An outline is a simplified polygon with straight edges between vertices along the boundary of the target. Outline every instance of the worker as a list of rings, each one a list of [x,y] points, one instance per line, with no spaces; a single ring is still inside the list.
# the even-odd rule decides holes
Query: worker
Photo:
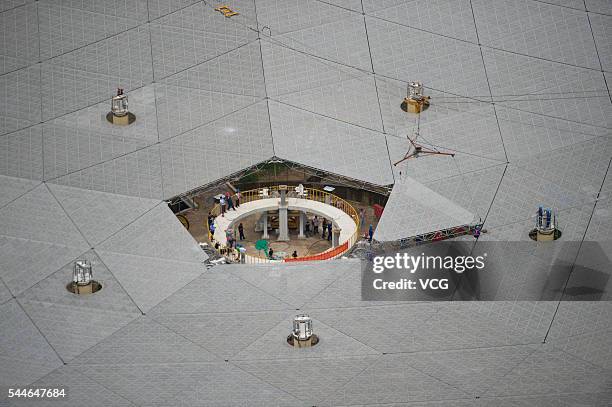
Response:
[[[226,192],[226,198],[228,206],[227,211],[232,210],[230,209],[236,210],[234,206],[232,198],[230,193],[228,192]]]
[[[221,209],[221,214],[223,218],[226,210],[226,200],[224,195],[221,195],[219,201],[219,202]]]
[[[226,235],[227,243],[230,248],[233,248],[234,241],[234,237],[232,229],[228,228],[226,231]]]
[[[241,194],[240,189],[237,188],[236,190],[235,199],[235,206],[237,209],[240,205]]]
[[[239,239],[241,240],[245,240],[244,229],[242,222],[241,222],[238,227],[239,235]]]
[[[359,214],[361,229],[361,233],[363,233],[365,228],[365,220],[366,216],[365,209],[363,208],[361,208]]]

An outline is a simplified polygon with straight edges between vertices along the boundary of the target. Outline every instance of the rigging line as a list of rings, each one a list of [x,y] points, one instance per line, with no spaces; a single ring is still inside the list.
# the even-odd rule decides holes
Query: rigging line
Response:
[[[497,105],[507,109],[515,110],[527,113],[550,118],[573,123],[585,125],[592,127],[603,128],[601,129],[612,130],[612,128],[586,123],[560,117],[526,110],[510,106],[504,105]],[[456,96],[481,102],[486,104],[490,104],[496,106],[494,102],[491,102],[477,99],[477,98],[469,96],[463,96],[452,92],[448,92],[431,87],[424,86],[427,88],[439,92],[452,94]]]
[[[39,68],[39,91],[41,122],[43,119],[44,111],[43,90],[42,86],[43,80],[43,75],[42,62]],[[44,126],[41,125],[41,130],[40,128],[41,136],[41,155],[42,179],[45,180],[45,153],[44,155],[45,147]],[[40,2],[36,2],[36,9],[37,29],[40,36]],[[41,61],[41,49],[40,38],[39,36],[38,45],[38,60]]]
[[[386,133],[385,124],[382,106],[380,100],[380,94],[378,89],[378,85],[375,76],[372,78],[376,95],[376,99],[378,107],[381,126],[383,133]],[[367,43],[371,69],[374,71],[373,59],[366,19],[364,9],[363,0],[361,0],[360,3],[363,14],[362,18],[363,20]],[[387,155],[389,162],[389,166],[392,177],[395,184],[395,172],[393,169],[393,164],[386,134],[385,136],[385,144],[387,151]]]
[[[531,111],[503,104],[498,104],[500,105],[495,105],[506,109],[518,111],[525,113],[532,114],[540,116],[558,120],[576,124],[583,125],[596,128],[607,130],[612,130],[612,127],[609,127],[592,124],[575,120],[573,120],[556,116],[542,113],[538,113]]]
[[[151,62],[152,82],[153,98],[154,102],[155,114],[156,127],[157,139],[158,143],[161,142],[160,128],[159,119],[159,112],[156,89],[157,87],[155,84],[155,68],[152,36],[151,25],[150,23],[147,25],[147,30],[149,34],[149,46]],[[164,178],[164,166],[163,166],[161,150],[159,150],[160,186],[161,196],[164,196],[164,182],[162,181]],[[150,12],[149,3],[147,0],[147,16],[149,23],[150,21]]]
[[[359,11],[355,10],[336,4],[330,3],[326,1],[322,0],[314,0],[321,3],[326,4],[330,6],[338,8],[360,15],[365,14],[363,11],[363,1],[361,1],[361,7],[362,11]]]
[[[588,6],[587,8],[586,3],[585,1],[585,8],[583,9],[573,7],[564,5],[557,3],[552,3],[547,1],[539,0],[530,0],[536,2],[550,5],[577,11],[588,12],[593,14],[597,14],[607,16],[612,16],[611,14],[607,14],[603,12],[599,12],[591,10],[588,10]]]
[[[469,0],[469,3],[474,23],[474,27],[478,43],[478,46],[481,57],[483,70],[485,77],[490,96],[489,99],[493,99],[493,93],[491,83],[489,76],[481,42],[477,23],[472,0]],[[494,116],[495,118],[499,136],[504,153],[506,161],[509,161],[507,149],[506,148],[502,131],[498,116],[496,105],[492,102]]]
[[[529,89],[528,95],[536,95],[541,96],[547,93],[546,91],[553,88],[558,88],[559,86],[563,86],[563,88],[572,88],[574,83],[579,84],[582,88],[584,80],[581,75],[579,78],[571,81],[566,81],[562,84],[554,83],[549,85],[534,89]],[[490,95],[480,96],[486,99],[491,98],[508,96],[501,94],[493,94],[492,89]],[[569,91],[566,93],[580,93],[584,91]],[[590,91],[601,91],[602,89],[598,88]],[[556,94],[563,93],[561,92],[549,92]],[[484,64],[484,57],[483,62]]]
[[[353,76],[354,78],[363,80],[365,77],[369,77],[373,75],[372,71],[340,62],[332,59],[302,50],[298,49],[275,38],[269,37],[262,37],[262,38],[278,46],[316,59],[321,65],[326,65],[347,75]],[[291,39],[291,41],[299,44],[307,48],[313,48],[297,40]],[[361,73],[362,75],[357,74],[357,72]]]
[[[418,136],[419,137],[433,148],[436,152],[440,152],[434,143],[431,142],[420,134],[420,114],[417,114],[416,123],[417,121],[417,136],[414,141],[416,144],[416,140]],[[447,148],[444,149],[451,150],[453,149]]]
[[[607,81],[600,55],[599,50],[595,36],[592,26],[590,16],[588,12],[585,14],[587,15],[587,19],[592,36],[593,42],[598,60],[600,68],[604,83],[606,87],[611,104],[612,102],[612,95],[610,92]],[[587,9],[586,2],[586,0],[582,0],[585,7],[585,11]]]
[[[498,163],[497,165],[501,164],[505,164],[508,162],[503,160],[495,158],[488,157],[481,155],[451,148],[450,148],[436,144],[431,143],[427,141],[421,144],[431,147],[435,149],[440,148],[447,150],[453,151],[453,152],[458,154],[467,155],[480,158]],[[398,138],[405,140],[403,137],[393,134],[387,133],[387,136]]]
[[[363,73],[369,75],[373,75],[374,73],[366,69],[351,65],[341,62],[319,55],[314,54],[306,51],[295,48],[290,45],[283,42],[278,39],[267,36],[266,39],[273,42],[279,46],[289,49],[295,52],[310,56],[317,59],[322,63],[326,62],[352,69]],[[294,39],[291,39],[291,41],[301,45],[308,49],[312,49],[312,47],[308,45]],[[400,81],[403,82],[408,82],[406,81]]]
[[[416,144],[419,137],[427,144],[429,144],[435,151],[439,153],[440,152],[438,148],[437,148],[435,144],[429,141],[423,136],[422,135],[420,131],[420,114],[417,114],[416,122],[417,124],[417,131],[415,137],[413,141]],[[445,148],[445,149],[450,150],[455,150],[449,148]]]
[[[276,93],[272,96],[277,97],[282,97],[296,94],[302,92],[308,92],[323,88],[329,86],[335,85],[337,86],[347,82],[359,80],[362,83],[364,79],[363,75],[362,77],[351,76],[351,74],[347,74],[348,78],[342,78],[331,81],[327,83],[318,83],[310,87],[300,88],[296,90],[292,90],[285,92]]]
[[[606,137],[609,135],[599,135],[569,130],[563,130],[556,128],[552,128],[544,126],[531,123],[526,123],[519,121],[501,118],[500,120],[507,122],[514,123],[523,124],[548,130],[556,131],[560,131],[565,133],[569,133],[582,135],[594,138],[599,138]],[[462,110],[450,108],[451,107],[444,106],[443,109],[452,110],[461,113],[466,113],[472,115],[479,116],[488,119],[492,117],[470,111],[467,112]],[[589,139],[575,144],[575,145],[582,144],[593,140]],[[494,159],[474,154],[476,156],[482,158]],[[461,153],[466,154],[465,152],[453,150]],[[430,105],[435,109],[437,107],[434,105]],[[441,146],[439,148],[445,148],[447,147]],[[390,136],[396,136],[394,135],[390,134]],[[562,148],[568,146],[563,146]],[[434,147],[434,145],[431,146]]]
[[[371,75],[373,73],[350,65],[344,64],[321,57],[317,55],[313,54],[293,48],[275,39],[269,38],[273,41],[278,45],[286,48],[291,49],[296,52],[302,53],[324,61],[328,61],[333,63],[337,65],[342,65]],[[260,33],[261,31],[253,28],[247,25],[236,22],[234,22],[256,32]],[[407,82],[400,79],[388,77],[384,75],[376,74],[381,77],[386,77],[390,79],[395,80],[402,82]],[[456,94],[453,94],[457,97],[461,98],[476,99],[473,97],[465,96]],[[452,94],[452,93],[445,91],[430,88],[438,91],[443,93]],[[533,112],[527,112],[536,115],[542,115],[544,114]],[[301,44],[308,48],[311,48],[304,44],[298,41],[294,41]],[[489,103],[491,102],[478,100],[480,102],[485,103]],[[561,118],[552,117],[561,120],[570,120]],[[592,125],[578,122],[578,124],[584,124],[590,126],[594,126]]]
[[[568,9],[576,11],[582,11],[582,12],[586,11],[586,7],[585,9],[576,8],[564,5],[557,3],[552,3],[548,1],[538,0],[531,0],[531,1],[539,3],[546,4],[552,6],[556,6],[562,8]]]
[[[0,16],[4,13],[10,12],[16,9],[23,7],[29,6],[32,3],[28,3],[24,2],[13,7],[8,8],[0,11]]]
[[[516,97],[525,96],[540,95],[542,96],[547,95],[551,95],[583,93],[590,93],[603,92],[603,89],[594,89],[592,90],[573,91],[555,92],[541,92],[539,91],[530,93],[508,94],[495,94],[494,97]],[[447,99],[458,98],[460,97],[448,96],[438,96],[435,98],[443,98]],[[485,95],[477,95],[473,97],[479,97],[486,98],[491,96]],[[542,89],[543,90],[550,89],[550,87]]]
[[[490,103],[518,102],[527,102],[544,101],[567,100],[583,99],[604,98],[609,98],[609,95],[593,95],[589,96],[574,96],[568,97],[546,98],[539,98],[517,99],[492,99]],[[476,101],[441,101],[440,103],[481,103]],[[437,99],[436,97],[431,99]]]
[[[262,78],[264,87],[266,106],[270,135],[271,142],[272,146],[272,153],[275,157],[275,152],[274,133],[272,127],[272,121],[268,97],[268,88],[266,84],[265,66],[263,57],[263,53],[261,43],[261,35],[258,31],[258,37],[259,55],[261,59]],[[259,25],[258,20],[257,7],[255,3],[254,6],[255,20],[258,27]]]
[[[553,127],[549,127],[532,123],[524,122],[519,120],[515,120],[504,118],[499,118],[500,121],[519,124],[524,125],[541,128],[548,130],[582,135],[597,138],[603,137],[607,137],[610,133],[604,135],[581,132],[569,129],[561,129]],[[490,119],[491,117],[486,115],[477,113],[472,110],[465,110],[455,109],[451,107],[447,106],[442,106],[441,108],[455,111],[456,112],[471,115],[478,116]],[[438,104],[431,104],[430,108],[436,109],[438,106]]]
[[[393,137],[405,140],[404,136],[398,134],[388,133],[383,133],[379,130],[372,129],[364,126],[349,122],[333,117],[313,111],[297,106],[271,98],[269,100],[303,111],[342,123],[361,128],[368,130],[381,135],[382,136],[386,136]],[[506,161],[479,155],[477,154],[471,153],[438,145],[429,145],[432,147],[437,147],[455,151],[455,152],[473,156],[485,159],[502,163],[506,163]]]
[[[527,54],[502,48],[500,48],[489,45],[482,44],[481,47],[488,49],[519,56],[549,62],[555,64],[563,65],[568,67],[577,68],[588,71],[595,72],[599,71],[599,69],[587,66],[583,66],[577,65],[559,60],[555,60],[543,57],[532,55]]]
[[[594,71],[599,71],[597,69],[586,66],[581,66],[558,60],[554,60],[509,50],[506,49],[480,43],[480,39],[478,39],[478,43],[468,40],[447,35],[402,23],[384,18],[379,16],[367,14],[368,17],[411,29],[417,31],[427,33],[434,36],[446,38],[463,43],[486,48],[487,49],[494,50],[516,55],[545,61],[577,68]],[[498,40],[513,35],[512,33],[495,40]],[[476,26],[476,18],[472,10],[473,19]],[[478,33],[476,33],[477,39],[478,37]],[[538,0],[531,0],[534,1]]]
[[[600,128],[608,130],[612,130],[612,128],[586,123],[560,117],[526,110],[510,106],[504,105],[497,105],[507,109],[515,110],[527,113],[550,118],[588,126],[593,127]],[[451,92],[438,89],[429,86],[424,86],[425,88],[433,90],[438,92],[445,93],[468,99],[470,99],[495,106],[496,106],[494,102],[484,101],[486,100],[480,100],[474,97],[461,95]],[[402,80],[397,80],[401,82],[407,82]],[[380,74],[375,74],[380,76]],[[381,76],[385,77],[384,75]]]
[[[565,81],[562,85],[555,83],[551,85],[532,90],[530,93],[534,95],[541,96],[546,94],[545,90],[546,91],[561,86],[564,88],[572,88],[576,85],[583,86],[584,79],[581,75],[578,79]],[[496,94],[494,96],[492,93],[491,97],[504,97]],[[574,93],[579,93],[582,91],[574,91]],[[597,88],[601,91],[603,89]]]
[[[290,49],[296,52],[311,56],[315,58],[341,65],[350,67],[368,74],[404,83],[410,83],[407,81],[367,71],[360,68],[333,61],[323,57],[300,50],[294,48],[275,39],[269,38],[280,46]],[[571,120],[555,116],[525,110],[509,106],[503,106],[504,108],[521,111],[532,114],[569,122],[595,127],[603,128],[607,130],[612,130],[609,128]],[[495,106],[496,103],[485,100],[481,100],[473,96],[461,95],[456,93],[435,88],[428,86],[423,87],[434,91],[476,101]],[[309,48],[306,44],[301,44],[308,48]],[[299,43],[299,41],[294,41]]]
[[[319,2],[355,13],[367,15],[368,17],[395,24],[419,31],[442,37],[464,42],[467,43],[477,45],[476,43],[463,39],[423,29],[423,28],[413,26],[387,19],[383,17],[367,13],[364,11],[362,2],[362,12],[361,12],[322,0],[315,0]],[[552,3],[541,0],[530,0],[532,1],[577,11],[587,11],[594,14],[598,14],[607,16],[611,16],[610,14],[584,9],[580,9],[563,5],[556,3]],[[392,7],[400,6],[402,4],[398,4]],[[482,45],[488,48],[486,45]]]
[[[311,56],[317,59],[319,63],[327,65],[346,74],[354,77],[354,79],[363,79],[363,76],[358,76],[353,72],[349,72],[344,70],[340,70],[338,66],[349,68],[349,71],[358,71],[370,75],[373,73],[364,69],[323,57],[304,51],[299,50],[272,37],[264,34],[262,30],[251,27],[236,20],[232,20],[232,22],[257,33],[261,39],[269,40],[279,46],[300,53]],[[299,44],[313,52],[315,50],[310,46],[300,41],[291,38],[292,42]]]
[[[280,46],[302,54],[308,55],[319,60],[330,62],[336,65],[340,65],[351,68],[369,75],[373,75],[404,83],[410,83],[407,81],[368,71],[360,68],[336,61],[292,47],[278,40],[268,36],[269,37],[262,37],[275,43]],[[514,110],[520,111],[531,114],[555,119],[588,126],[593,127],[602,128],[608,130],[612,130],[612,128],[609,128],[571,120],[546,114],[528,111],[514,107],[508,106],[503,106],[504,108]],[[454,92],[447,91],[428,86],[423,87],[434,91],[463,98],[470,99],[495,106],[494,102],[479,99],[473,96],[461,95]],[[235,23],[259,33],[261,31],[237,22]],[[293,40],[293,42],[303,45],[306,49],[311,49],[313,48],[299,41]]]
[[[505,176],[508,169],[508,164],[506,164],[500,178],[494,194],[490,202],[489,206],[485,215],[482,221],[482,225],[484,226],[494,205],[496,199],[499,192]]]

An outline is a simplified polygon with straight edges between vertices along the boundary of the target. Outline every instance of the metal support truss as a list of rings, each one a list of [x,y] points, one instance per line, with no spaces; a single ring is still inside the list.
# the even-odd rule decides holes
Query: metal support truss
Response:
[[[350,257],[362,258],[370,260],[378,253],[397,251],[420,245],[446,240],[462,236],[471,235],[475,237],[479,236],[481,232],[483,224],[481,222],[473,224],[468,224],[430,232],[414,236],[391,241],[384,241],[384,242],[373,240],[370,244],[365,239],[354,245],[352,249],[346,256]]]
[[[168,203],[185,197],[190,199],[196,196],[209,191],[217,189],[221,185],[227,182],[235,182],[248,175],[256,173],[261,171],[271,164],[281,164],[292,170],[305,171],[311,176],[317,177],[321,179],[320,184],[333,184],[351,187],[356,189],[360,189],[383,195],[388,196],[391,190],[391,186],[381,186],[362,181],[357,180],[340,175],[320,170],[312,167],[274,157],[258,163],[252,166],[231,174],[225,177],[208,183],[173,197],[167,199]]]
[[[185,197],[192,199],[202,193],[212,190],[217,189],[221,185],[227,182],[235,181],[245,176],[261,171],[271,160],[267,160],[256,164],[252,166],[231,174],[227,176],[208,183],[201,186],[185,192],[177,196],[167,199],[167,201],[173,201]]]
[[[430,232],[411,237],[401,239],[394,241],[382,242],[383,247],[388,248],[386,247],[397,249],[403,249],[423,244],[445,240],[466,235],[479,236],[482,229],[482,223],[475,224],[468,224]]]
[[[366,190],[366,191],[388,196],[392,190],[392,185],[384,186],[370,183],[352,178],[329,172],[318,169],[301,164],[285,160],[281,160],[277,159],[277,162],[281,161],[284,165],[293,170],[306,171],[312,176],[321,178],[320,185],[326,184],[339,185],[356,189]]]

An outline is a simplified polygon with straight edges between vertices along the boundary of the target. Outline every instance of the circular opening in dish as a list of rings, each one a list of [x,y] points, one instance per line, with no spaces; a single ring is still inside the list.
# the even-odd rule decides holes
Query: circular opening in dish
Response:
[[[81,295],[86,295],[96,293],[102,289],[102,284],[96,281],[92,280],[89,284],[84,285],[80,285],[73,282],[69,283],[66,287],[68,291],[74,294]]]

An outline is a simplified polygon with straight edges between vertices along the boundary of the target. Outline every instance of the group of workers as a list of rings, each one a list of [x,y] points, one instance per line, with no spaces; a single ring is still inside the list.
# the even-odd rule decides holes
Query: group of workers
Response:
[[[276,259],[274,256],[274,251],[272,247],[270,247],[268,251],[268,258],[271,259]],[[294,250],[291,256],[293,258],[297,258],[298,256],[297,250]]]
[[[331,221],[329,221],[325,218],[320,219],[316,214],[313,219],[306,221],[305,228],[305,234],[308,236],[312,235],[310,231],[312,225],[312,232],[315,236],[319,234],[319,226],[321,226],[321,238],[324,239],[327,237],[327,240],[330,241],[332,240],[332,229],[333,225]]]
[[[307,220],[305,226],[305,232],[307,236],[311,236],[311,230],[316,237],[321,230],[321,238],[332,242],[333,232],[333,225],[332,221],[328,221],[325,217],[319,218],[316,214],[313,218]],[[219,196],[219,201],[221,216],[224,216],[227,211],[234,210],[240,206],[241,193],[238,188],[233,196],[229,191]],[[227,248],[234,248],[236,241],[234,232],[232,228],[228,228],[226,232]],[[208,224],[210,236],[214,236],[215,230],[214,215],[209,211],[208,218]],[[244,226],[241,221],[238,226],[238,237],[240,241],[245,240]],[[361,208],[359,215],[362,232],[365,227],[365,210]],[[364,235],[371,243],[373,236],[373,227],[370,223],[368,230]],[[274,252],[272,248],[269,248],[268,257],[273,258]],[[292,257],[294,258],[298,257],[297,251],[293,250]]]
[[[240,205],[241,194],[240,189],[236,189],[236,192],[233,197],[229,191],[219,197],[219,203],[221,210],[221,215],[224,216],[225,212],[231,210],[236,210]]]

